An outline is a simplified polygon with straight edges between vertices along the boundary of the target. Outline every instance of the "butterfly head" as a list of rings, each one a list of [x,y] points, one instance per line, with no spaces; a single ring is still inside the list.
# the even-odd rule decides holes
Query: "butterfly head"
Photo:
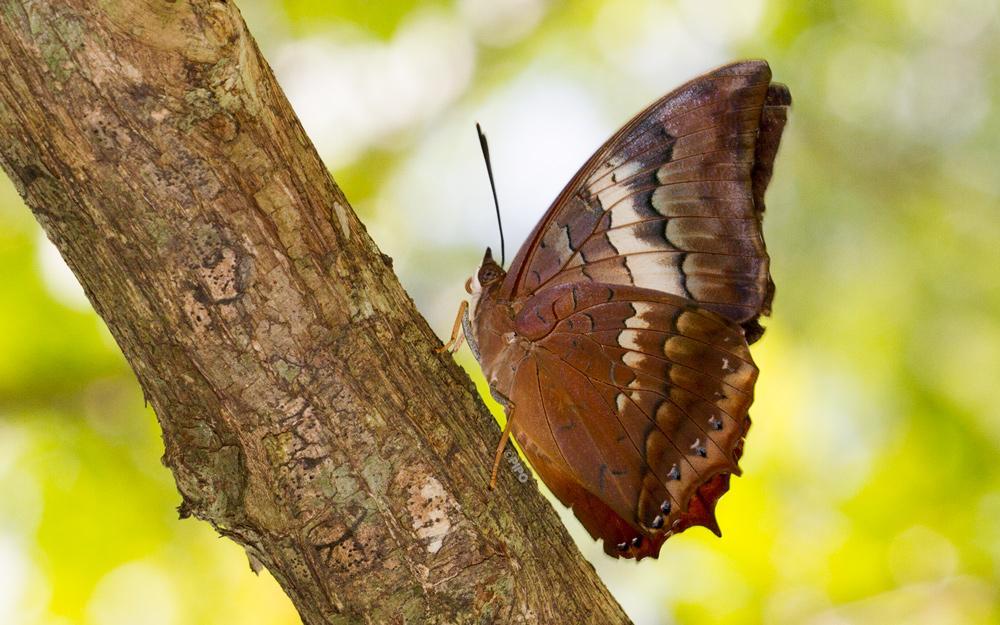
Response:
[[[493,260],[491,249],[487,248],[482,262],[477,272],[466,281],[466,291],[470,294],[476,296],[492,287],[501,283],[506,274],[502,267]]]

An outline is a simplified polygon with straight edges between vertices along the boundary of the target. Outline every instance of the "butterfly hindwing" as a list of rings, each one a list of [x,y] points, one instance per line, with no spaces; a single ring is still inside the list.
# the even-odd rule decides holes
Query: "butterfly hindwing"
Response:
[[[503,289],[512,300],[522,299],[542,288],[580,281],[638,286],[689,298],[738,323],[756,324],[757,315],[768,313],[772,291],[761,227],[762,200],[784,122],[784,110],[790,102],[787,89],[771,82],[770,70],[764,61],[747,61],[726,66],[686,84],[649,107],[600,148],[558,197],[514,260]]]
[[[635,537],[652,544],[693,523],[715,527],[712,512],[722,478],[736,471],[756,374],[741,327],[681,297],[638,287],[580,282],[546,289],[527,300],[515,319],[515,331],[534,345],[520,366],[513,385],[515,410],[514,433],[534,466],[557,495],[575,510],[589,532],[604,539],[608,552],[617,555],[623,527],[630,528],[629,555],[640,556],[646,552],[630,545]]]

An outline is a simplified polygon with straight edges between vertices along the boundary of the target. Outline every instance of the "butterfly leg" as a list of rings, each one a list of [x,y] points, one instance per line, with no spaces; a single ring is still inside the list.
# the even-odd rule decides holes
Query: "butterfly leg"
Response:
[[[503,452],[510,437],[510,430],[515,410],[513,404],[505,397],[494,389],[491,384],[490,392],[496,401],[504,406],[507,417],[505,425],[499,442],[496,450],[489,488],[491,490],[495,489],[497,475]]]
[[[510,428],[512,421],[513,411],[510,411],[498,445],[492,470],[489,488],[491,490],[495,489],[496,481],[499,467],[502,457],[502,455],[510,436]]]
[[[453,353],[457,351],[461,346],[464,336],[463,327],[462,322],[468,308],[468,301],[463,300],[460,305],[453,328],[450,340],[441,347],[437,349],[437,353],[442,353],[446,351]]]

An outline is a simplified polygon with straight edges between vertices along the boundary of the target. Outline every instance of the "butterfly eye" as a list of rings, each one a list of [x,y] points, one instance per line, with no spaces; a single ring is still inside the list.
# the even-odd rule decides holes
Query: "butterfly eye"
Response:
[[[498,273],[494,267],[489,265],[486,265],[480,269],[478,276],[479,283],[484,287],[497,279]]]
[[[467,293],[471,295],[473,293],[472,288],[472,277],[471,277],[466,280],[465,285],[465,289]]]

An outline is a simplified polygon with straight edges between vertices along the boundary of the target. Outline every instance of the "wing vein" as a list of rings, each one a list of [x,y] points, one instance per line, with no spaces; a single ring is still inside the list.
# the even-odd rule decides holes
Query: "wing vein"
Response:
[[[607,401],[594,386],[594,380],[584,372],[572,364],[563,359],[556,353],[545,346],[540,346],[555,358],[580,374],[591,386],[597,395],[616,419],[632,445],[641,461],[647,468],[652,469],[646,460],[646,456],[644,452],[640,450],[636,442],[632,437],[629,431],[622,422],[617,410],[608,405]],[[657,475],[655,471],[650,471],[660,483],[671,498],[679,505],[684,505],[675,499],[664,481]],[[683,453],[678,450],[682,457],[697,475],[697,471]],[[671,443],[677,449],[673,442],[668,435],[660,430]],[[655,421],[651,421],[653,426],[659,428]],[[619,486],[619,493],[626,495]],[[617,389],[616,385],[607,384],[607,385]],[[597,381],[603,384],[607,383]]]
[[[691,389],[643,372],[639,372],[650,378],[664,383],[665,386],[674,386],[690,394],[715,407],[722,413],[729,417],[734,424],[738,425],[736,418],[714,402],[708,399]],[[691,423],[698,427],[706,437],[711,437],[697,422],[693,417],[670,397],[657,391],[648,389],[628,389],[656,394],[672,404],[687,416]],[[622,387],[616,384],[606,384],[623,391],[628,387]],[[592,338],[584,336],[599,346],[604,347],[601,343],[594,341]],[[605,356],[610,361],[610,357],[601,349]]]

